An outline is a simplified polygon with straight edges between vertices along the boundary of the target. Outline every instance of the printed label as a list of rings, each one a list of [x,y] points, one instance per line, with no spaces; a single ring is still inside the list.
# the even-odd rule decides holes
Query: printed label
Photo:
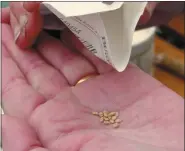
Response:
[[[63,23],[69,28],[84,45],[85,47],[95,55],[99,57],[108,63],[112,65],[112,63],[110,59],[110,49],[109,47],[107,35],[105,30],[103,22],[99,14],[91,14],[93,15],[73,17],[67,18],[63,16],[62,15],[58,16]]]

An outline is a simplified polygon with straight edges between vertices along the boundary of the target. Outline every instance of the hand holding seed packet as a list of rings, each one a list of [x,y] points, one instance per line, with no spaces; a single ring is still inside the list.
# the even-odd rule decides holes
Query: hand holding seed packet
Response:
[[[49,32],[45,30],[41,30],[40,13],[37,9],[40,4],[32,2],[29,7],[26,2],[23,10],[18,6],[20,3],[12,3],[11,9],[2,9],[2,101],[4,113],[2,117],[2,145],[4,151],[21,151],[25,150],[44,151],[74,151],[78,150],[91,151],[113,151],[111,150],[121,151],[125,150],[129,151],[152,150],[158,151],[173,150],[184,151],[184,120],[184,102],[182,98],[151,77],[140,70],[136,66],[129,64],[123,72],[118,72],[109,64],[94,55],[84,47],[78,39],[69,29],[64,29],[60,38],[57,38]],[[21,11],[29,10],[28,25],[21,31],[26,31],[25,38],[19,36],[15,44],[15,36],[18,33],[11,29],[15,19],[12,15],[12,11],[18,9]],[[33,39],[37,36],[37,41],[32,48]],[[21,23],[25,23],[21,18]],[[37,29],[35,24],[38,24]],[[29,19],[32,19],[32,23]]]

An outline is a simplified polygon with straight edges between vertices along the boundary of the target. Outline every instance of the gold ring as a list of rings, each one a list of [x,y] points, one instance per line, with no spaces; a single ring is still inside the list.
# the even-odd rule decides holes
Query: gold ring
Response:
[[[88,75],[83,77],[79,80],[77,81],[76,85],[77,85],[90,79],[97,76],[99,74],[90,74]]]

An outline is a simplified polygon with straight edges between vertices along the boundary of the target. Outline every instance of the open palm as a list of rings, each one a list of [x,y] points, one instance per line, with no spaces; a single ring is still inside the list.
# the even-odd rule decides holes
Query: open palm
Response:
[[[182,98],[134,66],[129,65],[125,71],[121,73],[116,72],[108,65],[98,59],[84,49],[77,52],[72,51],[60,41],[44,33],[40,36],[36,50],[32,49],[25,51],[20,49],[14,44],[12,32],[9,25],[2,24],[2,66],[3,106],[6,115],[3,118],[3,147],[4,151],[114,151],[112,150],[121,151],[183,151],[184,133],[184,120],[184,103]],[[97,117],[91,114],[92,111],[101,111],[103,110],[119,111],[122,121],[120,128],[116,129],[102,124]],[[80,78],[86,75],[98,72],[100,75],[76,86],[73,86]],[[69,33],[66,37],[66,41],[73,40]],[[79,47],[73,43],[73,47]]]

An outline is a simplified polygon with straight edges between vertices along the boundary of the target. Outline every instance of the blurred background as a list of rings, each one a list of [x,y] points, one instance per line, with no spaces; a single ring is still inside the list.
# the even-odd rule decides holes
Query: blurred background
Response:
[[[163,54],[167,56],[165,60],[164,58],[164,63],[159,63],[157,64],[163,68],[156,67],[154,64],[154,71],[153,76],[160,81],[183,97],[184,97],[184,78],[185,80],[184,71],[184,51],[185,47],[184,20],[184,13],[181,14],[175,17],[169,22],[168,26],[160,26],[156,32],[156,34],[154,40],[155,48],[154,46],[154,51],[155,55]]]
[[[134,33],[133,42],[133,48],[132,52],[131,61],[136,64],[144,71],[151,75],[155,78],[174,91],[183,97],[184,97],[184,78],[185,80],[184,71],[184,50],[185,46],[184,23],[184,12],[175,17],[170,21],[168,25],[164,25],[156,27],[147,28],[147,29],[138,30]]]

